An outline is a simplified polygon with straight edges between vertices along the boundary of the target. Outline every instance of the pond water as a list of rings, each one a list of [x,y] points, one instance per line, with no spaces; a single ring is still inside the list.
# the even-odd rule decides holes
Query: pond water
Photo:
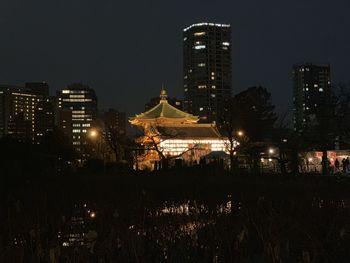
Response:
[[[85,203],[77,204],[75,208],[81,216],[74,216],[66,220],[63,233],[59,231],[61,253],[68,257],[75,253],[81,257],[94,254],[99,255],[107,254],[112,258],[121,260],[132,257],[136,262],[138,257],[144,258],[151,262],[227,262],[238,259],[253,260],[261,260],[267,257],[292,258],[296,260],[302,258],[303,252],[314,258],[314,251],[307,250],[308,244],[304,248],[299,245],[305,243],[309,234],[317,236],[322,232],[318,233],[313,230],[314,224],[322,224],[330,219],[323,216],[330,212],[334,213],[338,225],[334,226],[337,239],[345,244],[349,241],[349,223],[344,219],[343,215],[349,215],[350,200],[328,200],[316,197],[305,207],[310,215],[306,216],[300,214],[296,216],[294,224],[301,224],[298,228],[293,230],[294,226],[285,226],[290,220],[290,211],[284,211],[288,206],[277,211],[271,202],[262,197],[258,199],[255,207],[246,207],[244,203],[230,194],[218,202],[212,202],[208,203],[197,200],[167,200],[149,207],[140,207],[137,214],[124,214],[123,210],[116,207],[109,211],[95,207],[91,208],[89,204]],[[113,252],[101,252],[101,247],[107,243]],[[271,252],[267,251],[270,246],[276,247]],[[294,203],[299,209],[302,205]],[[284,206],[288,203],[282,202]]]
[[[309,262],[349,262],[350,258],[350,199],[346,197],[346,191],[330,195],[328,185],[317,193],[313,184],[307,189],[289,184],[281,188],[282,183],[256,184],[234,188],[234,183],[229,188],[224,184],[202,183],[200,188],[196,188],[197,180],[191,186],[175,180],[164,187],[164,183],[158,183],[151,187],[145,187],[143,182],[133,181],[129,184],[103,184],[99,187],[91,183],[82,186],[78,183],[64,185],[65,191],[57,193],[43,188],[26,192],[22,190],[19,194],[6,199],[6,203],[0,204],[2,225],[0,229],[0,262],[170,262]]]

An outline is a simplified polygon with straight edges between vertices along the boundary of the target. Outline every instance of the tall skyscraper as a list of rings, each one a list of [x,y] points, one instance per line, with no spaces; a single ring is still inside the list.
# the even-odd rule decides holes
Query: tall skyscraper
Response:
[[[229,24],[201,23],[191,25],[183,30],[183,64],[184,86],[184,110],[195,115],[200,116],[201,121],[206,122],[210,122],[215,121],[220,123],[220,118],[224,110],[225,100],[231,96],[231,86],[232,82],[231,65],[231,29]]]
[[[97,98],[94,90],[87,86],[80,84],[73,84],[59,91],[57,95],[58,99],[58,125],[66,135],[70,139],[79,159],[82,161],[88,157],[88,144],[89,136],[88,132],[97,116]]]
[[[315,118],[315,116],[319,107],[325,107],[331,96],[331,79],[330,66],[329,64],[321,65],[308,63],[304,64],[298,64],[293,66],[293,79],[294,85],[293,89],[294,119],[294,131],[302,132],[307,123],[311,124]]]

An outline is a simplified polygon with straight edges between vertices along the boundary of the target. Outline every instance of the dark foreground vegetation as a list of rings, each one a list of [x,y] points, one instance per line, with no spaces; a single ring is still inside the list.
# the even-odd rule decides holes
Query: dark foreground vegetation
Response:
[[[174,171],[144,174],[139,173],[118,176],[74,175],[63,177],[37,178],[33,181],[8,179],[1,184],[0,229],[0,262],[349,262],[350,258],[350,181],[345,178],[312,176],[298,177],[264,176],[255,177],[249,176],[210,175],[198,170],[193,170],[187,175]]]

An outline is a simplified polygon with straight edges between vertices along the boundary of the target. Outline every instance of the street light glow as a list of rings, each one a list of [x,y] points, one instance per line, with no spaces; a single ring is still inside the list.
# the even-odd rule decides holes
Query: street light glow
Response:
[[[274,152],[274,149],[270,148],[269,151],[270,154],[274,154],[275,150]]]
[[[95,130],[91,130],[90,132],[90,136],[93,138],[95,138],[97,135],[97,131]]]
[[[242,137],[244,135],[243,131],[239,131],[237,132],[238,136]]]
[[[90,214],[90,218],[92,218],[92,219],[96,217],[96,213],[95,212],[91,212]]]

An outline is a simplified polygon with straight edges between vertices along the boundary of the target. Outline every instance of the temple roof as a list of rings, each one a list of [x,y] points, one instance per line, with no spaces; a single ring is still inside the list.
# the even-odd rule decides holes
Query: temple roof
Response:
[[[185,124],[178,126],[166,125],[158,126],[157,129],[162,136],[174,138],[172,139],[185,139],[189,138],[193,139],[196,138],[200,139],[209,138],[213,139],[214,138],[221,138],[221,136],[215,125],[211,124],[199,124],[195,123],[197,124]]]
[[[199,121],[199,117],[182,111],[173,106],[168,103],[166,91],[162,89],[160,97],[161,97],[159,104],[149,110],[145,112],[140,114],[136,114],[136,117],[130,118],[130,122],[135,125],[139,125],[143,123],[156,123],[160,122],[179,123],[195,123]]]

